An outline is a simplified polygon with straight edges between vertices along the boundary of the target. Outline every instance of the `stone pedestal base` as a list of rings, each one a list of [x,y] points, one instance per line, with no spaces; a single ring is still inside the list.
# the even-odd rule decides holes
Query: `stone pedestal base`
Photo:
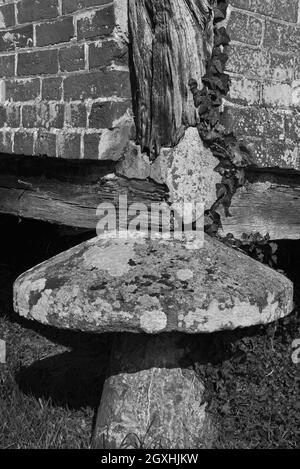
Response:
[[[110,374],[105,383],[93,438],[93,448],[120,449],[144,448],[151,449],[191,449],[210,448],[216,437],[216,432],[209,416],[206,411],[206,405],[203,401],[204,387],[187,360],[187,350],[188,338],[179,334],[164,334],[157,336],[146,336],[126,334],[120,334],[115,339],[112,352]]]

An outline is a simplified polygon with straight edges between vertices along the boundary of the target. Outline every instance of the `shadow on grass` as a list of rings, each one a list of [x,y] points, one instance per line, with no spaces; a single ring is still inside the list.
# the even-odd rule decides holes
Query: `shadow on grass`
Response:
[[[67,352],[35,362],[30,367],[22,367],[16,375],[16,381],[21,391],[38,399],[50,400],[54,406],[59,406],[66,407],[71,410],[77,410],[88,407],[96,410],[99,405],[106,372],[106,368],[108,360],[107,353],[98,352],[93,354],[80,350],[76,351]]]

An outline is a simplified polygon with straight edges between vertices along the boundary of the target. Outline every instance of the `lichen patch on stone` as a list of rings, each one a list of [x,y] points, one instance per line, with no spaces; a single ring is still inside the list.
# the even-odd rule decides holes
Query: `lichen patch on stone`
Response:
[[[155,334],[157,333],[162,332],[166,329],[167,325],[167,317],[164,313],[163,311],[145,311],[142,315],[140,321],[141,329],[144,331],[149,334]]]
[[[26,318],[30,312],[30,298],[32,294],[38,293],[42,291],[45,287],[46,283],[46,279],[42,278],[32,281],[30,275],[29,278],[20,283],[19,288],[15,294],[14,301],[14,305],[18,310],[20,315]]]
[[[31,314],[30,314],[32,318],[37,320],[43,324],[47,324],[48,323],[48,319],[47,319],[49,308],[49,304],[51,301],[50,295],[51,297],[52,290],[45,290],[41,295],[41,296],[36,305],[33,306],[31,310]]]
[[[252,305],[248,302],[242,301],[238,298],[234,298],[231,305],[223,303],[216,299],[212,300],[207,309],[202,309],[198,308],[185,314],[179,314],[179,327],[186,332],[213,332],[217,330],[221,330],[250,327],[255,324],[265,324],[281,317],[278,301],[275,300],[275,296],[269,293],[268,298],[268,302],[263,310],[257,303]]]
[[[182,269],[177,272],[177,278],[182,281],[187,281],[193,279],[194,275],[192,271],[188,269]]]
[[[94,268],[104,271],[108,272],[112,277],[120,277],[124,275],[129,272],[130,268],[129,261],[134,258],[135,253],[134,252],[133,244],[127,243],[120,243],[113,246],[106,247],[92,246],[84,255],[84,265],[89,268],[93,269]]]

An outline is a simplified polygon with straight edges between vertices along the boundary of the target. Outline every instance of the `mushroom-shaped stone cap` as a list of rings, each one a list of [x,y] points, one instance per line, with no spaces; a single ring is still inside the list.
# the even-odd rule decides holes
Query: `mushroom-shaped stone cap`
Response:
[[[216,240],[206,237],[203,249],[189,250],[182,242],[141,239],[93,239],[63,253],[23,274],[14,284],[14,309],[22,316],[56,327],[97,332],[127,332],[156,334],[162,332],[207,333],[244,327],[272,322],[289,314],[293,308],[293,285],[287,278],[241,253],[231,249]]]

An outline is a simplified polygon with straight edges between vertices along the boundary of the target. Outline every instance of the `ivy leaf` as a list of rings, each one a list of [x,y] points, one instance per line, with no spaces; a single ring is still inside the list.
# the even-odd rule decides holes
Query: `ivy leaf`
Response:
[[[194,92],[194,104],[196,108],[197,108],[203,104],[206,100],[206,98],[203,99],[203,94],[202,92],[198,90],[195,94]]]
[[[198,110],[199,116],[203,116],[209,109],[209,105],[208,103],[204,101],[203,103],[202,101],[198,108]]]
[[[227,194],[227,189],[225,184],[221,183],[219,184],[217,184],[217,198],[219,199],[224,198]]]
[[[212,109],[211,109],[208,115],[208,118],[210,122],[213,127],[218,123],[220,118],[220,114],[219,109],[214,108]]]
[[[212,63],[214,69],[213,72],[216,72],[221,74],[222,72],[223,74],[223,67],[222,62],[218,59],[214,59]]]
[[[232,145],[231,144],[232,162],[237,166],[242,167],[249,166],[253,164],[252,157],[251,153],[249,151],[245,146],[243,143],[239,142]]]
[[[236,175],[237,183],[239,187],[243,187],[244,186],[246,181],[246,177],[245,170],[243,169],[239,169],[236,173]]]
[[[223,27],[215,30],[215,44],[214,42],[215,47],[217,47],[221,45],[226,46],[230,43],[230,38],[225,28]]]
[[[213,53],[212,60],[216,60],[215,59],[219,60],[222,64],[222,65],[225,70],[226,63],[228,59],[228,55],[224,52],[221,51],[220,47],[215,47]]]

